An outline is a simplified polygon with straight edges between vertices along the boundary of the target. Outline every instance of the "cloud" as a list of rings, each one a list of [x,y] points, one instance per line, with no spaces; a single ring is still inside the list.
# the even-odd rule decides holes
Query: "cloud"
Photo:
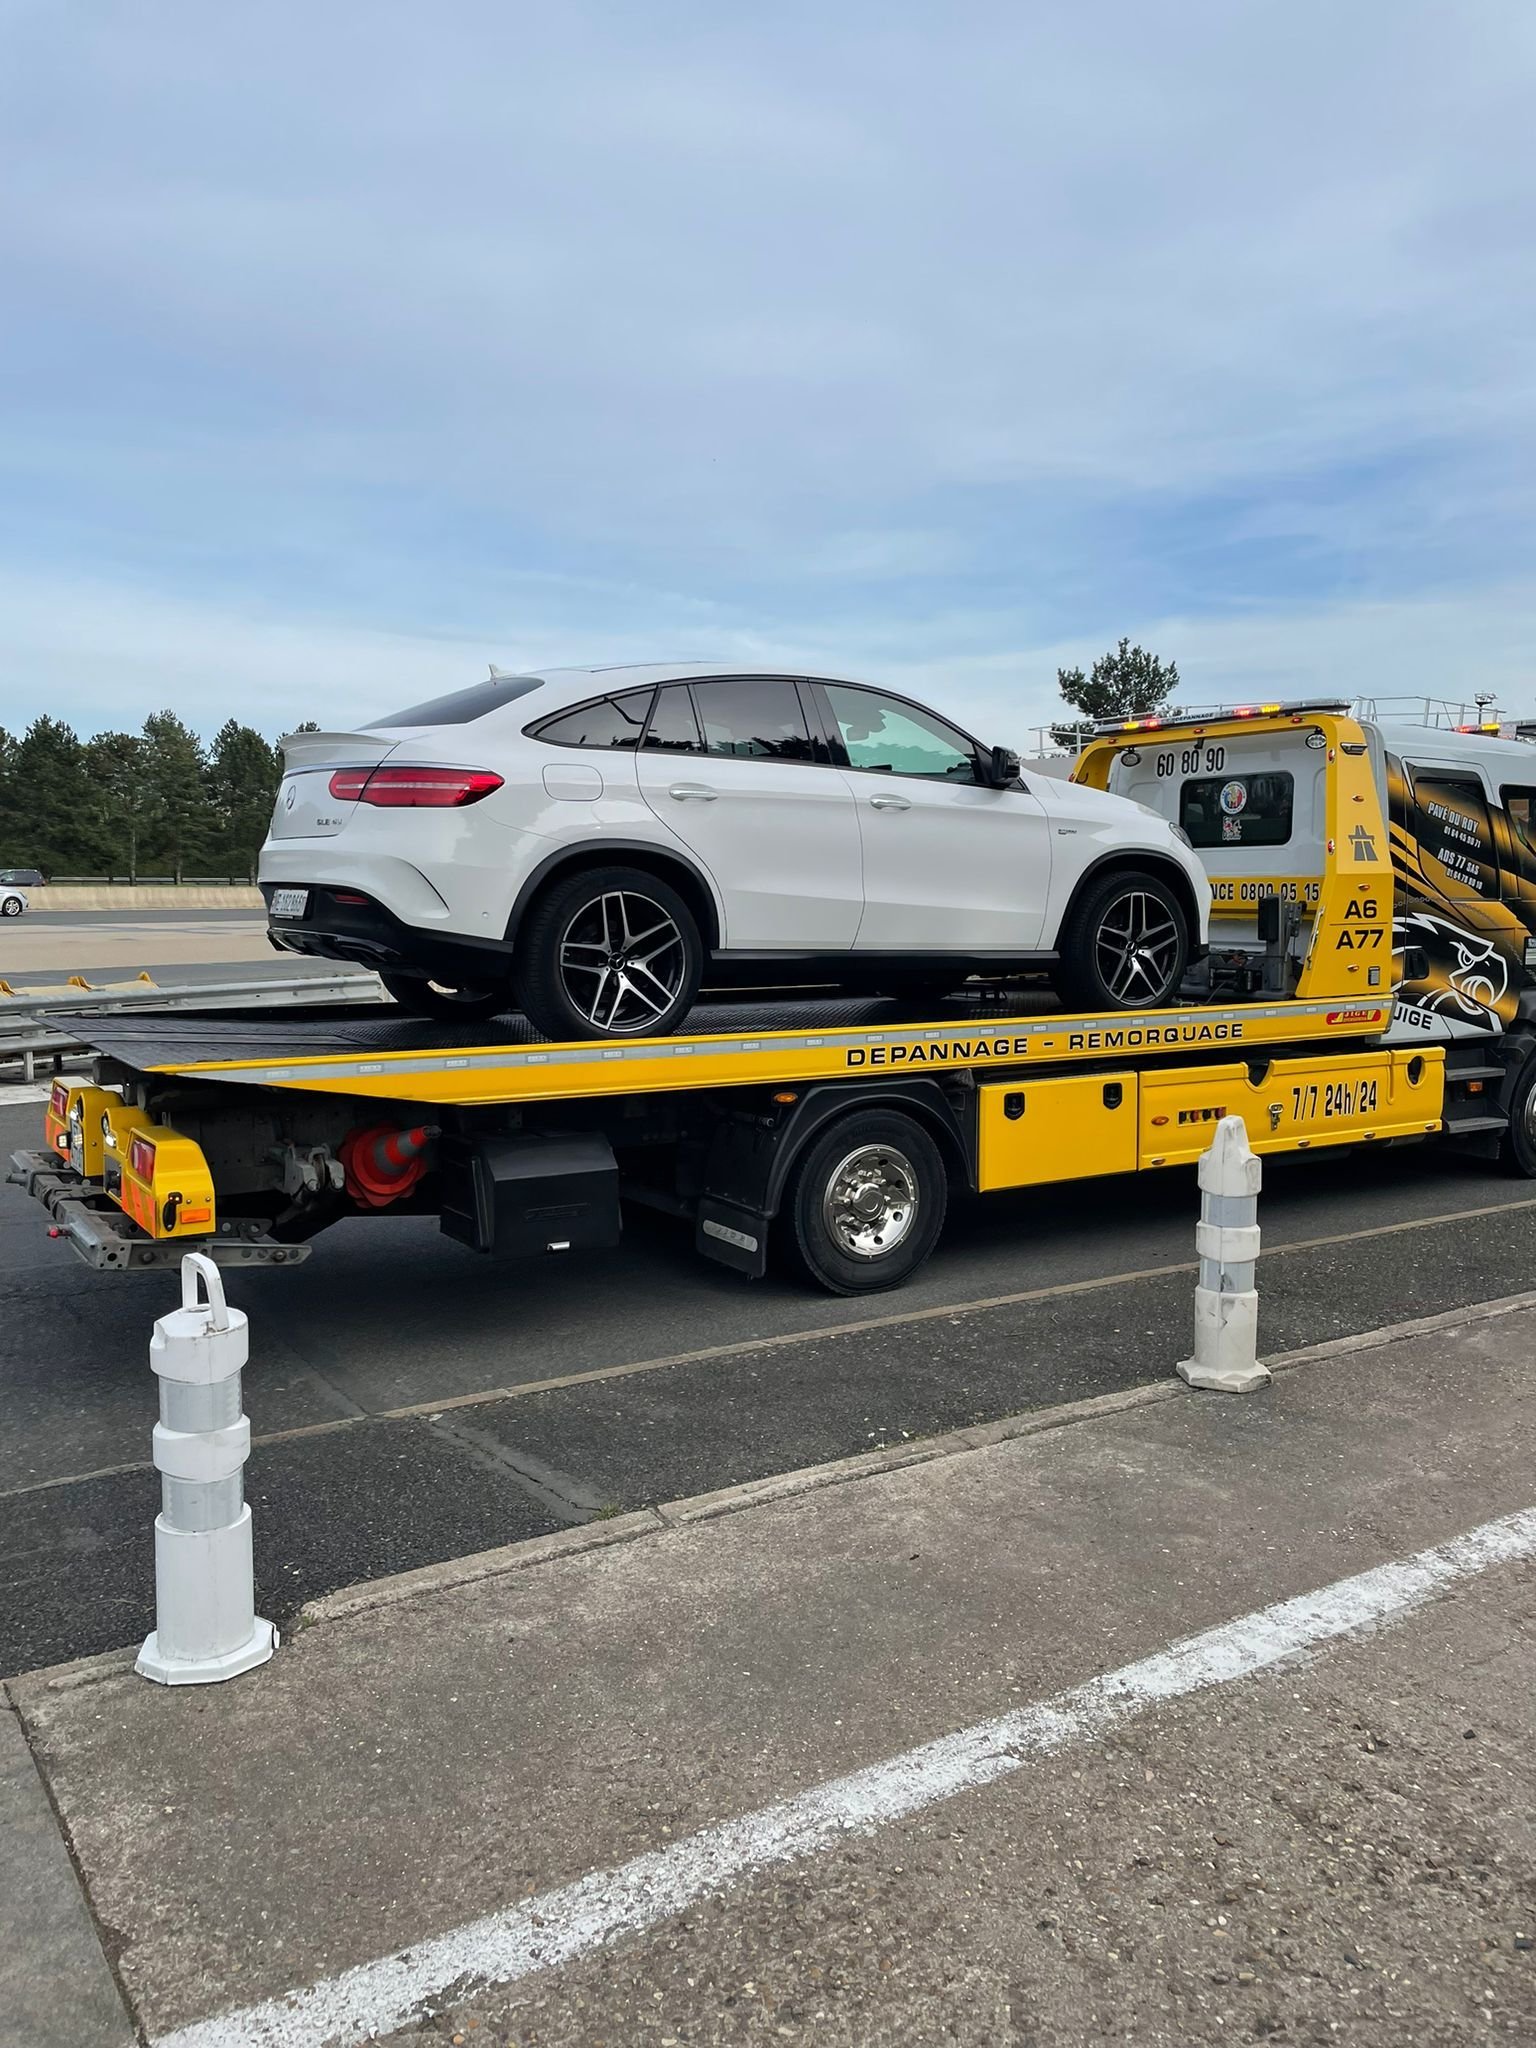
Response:
[[[1529,615],[1516,591],[1536,537],[1536,273],[1531,264],[1536,15],[1515,0],[1485,0],[1475,28],[1429,0],[1186,5],[932,11],[888,0],[734,13],[673,0],[640,11],[589,0],[541,12],[475,0],[430,14],[397,0],[223,11],[165,0],[149,14],[12,9],[0,103],[12,161],[0,245],[10,301],[0,352],[11,409],[0,421],[0,539],[20,590],[27,652],[0,650],[0,692],[88,689],[75,715],[130,722],[199,662],[195,633],[245,622],[233,659],[285,677],[348,675],[355,656],[428,667],[496,638],[607,652],[660,645],[825,648],[862,670],[951,634],[946,673],[1156,629],[1232,646],[1244,620],[1304,637],[1308,621],[1403,618],[1443,603],[1464,625],[1463,661],[1497,666]],[[98,605],[144,653],[113,676],[80,640]],[[54,594],[51,624],[25,586]]]
[[[444,633],[391,633],[158,596],[126,587],[0,575],[0,636],[20,677],[48,675],[48,689],[0,691],[0,725],[17,726],[44,709],[72,718],[82,732],[138,724],[147,711],[167,706],[207,735],[231,714],[273,735],[309,718],[340,728],[465,684],[495,665],[512,668],[638,659],[721,660],[722,666],[860,677],[934,703],[985,739],[1029,746],[1060,711],[1056,670],[1090,663],[1105,645],[1092,637],[1032,643],[1017,617],[940,615],[895,627],[878,613],[809,635],[792,620],[755,621],[672,599],[648,611],[645,625],[573,630],[561,613],[565,592],[528,585],[514,614]],[[1131,637],[1177,660],[1187,704],[1314,695],[1469,699],[1481,688],[1498,692],[1507,711],[1530,709],[1536,679],[1536,580],[1416,601],[1340,603],[1227,617],[1161,616],[1127,624]]]

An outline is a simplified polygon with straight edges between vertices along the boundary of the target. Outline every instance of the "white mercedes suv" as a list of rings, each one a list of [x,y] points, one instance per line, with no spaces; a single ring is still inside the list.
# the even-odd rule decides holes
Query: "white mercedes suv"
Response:
[[[1152,1008],[1171,1000],[1208,937],[1209,885],[1200,863],[1178,830],[1135,802],[1021,770],[1015,753],[983,746],[933,710],[875,686],[821,677],[731,672],[700,663],[505,674],[346,732],[295,733],[284,741],[285,774],[259,868],[273,942],[282,949],[376,966],[395,999],[425,1014],[472,1017],[516,1006],[555,1040],[665,1034],[678,1028],[701,989],[818,982],[915,1001],[941,998],[972,975],[1049,964],[1066,1001],[1091,1011]]]

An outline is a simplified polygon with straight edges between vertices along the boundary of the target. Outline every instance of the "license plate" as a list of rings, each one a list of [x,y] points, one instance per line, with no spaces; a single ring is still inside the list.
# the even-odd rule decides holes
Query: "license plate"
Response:
[[[307,913],[308,889],[278,888],[273,891],[270,906],[270,916],[281,918],[301,918]]]

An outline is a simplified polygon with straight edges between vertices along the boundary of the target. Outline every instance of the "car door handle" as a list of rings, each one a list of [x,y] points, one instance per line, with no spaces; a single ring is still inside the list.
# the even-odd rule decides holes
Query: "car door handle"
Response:
[[[896,795],[882,795],[873,795],[868,800],[872,808],[903,811],[911,807],[909,799]]]
[[[699,783],[678,783],[670,786],[669,793],[672,798],[679,801],[715,801],[719,794],[716,789]]]

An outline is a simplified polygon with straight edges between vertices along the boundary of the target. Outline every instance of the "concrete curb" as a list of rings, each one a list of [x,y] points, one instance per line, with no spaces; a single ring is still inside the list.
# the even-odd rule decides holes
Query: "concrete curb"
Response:
[[[299,1630],[465,1585],[474,1585],[554,1559],[653,1536],[839,1486],[1184,1397],[1201,1398],[1172,1375],[1139,1387],[1018,1415],[736,1485],[641,1511],[344,1589],[305,1605],[299,1617]],[[1387,1347],[1396,1342],[1536,1307],[1536,1290],[1336,1339],[1265,1360],[1272,1372],[1286,1372],[1334,1357]]]

